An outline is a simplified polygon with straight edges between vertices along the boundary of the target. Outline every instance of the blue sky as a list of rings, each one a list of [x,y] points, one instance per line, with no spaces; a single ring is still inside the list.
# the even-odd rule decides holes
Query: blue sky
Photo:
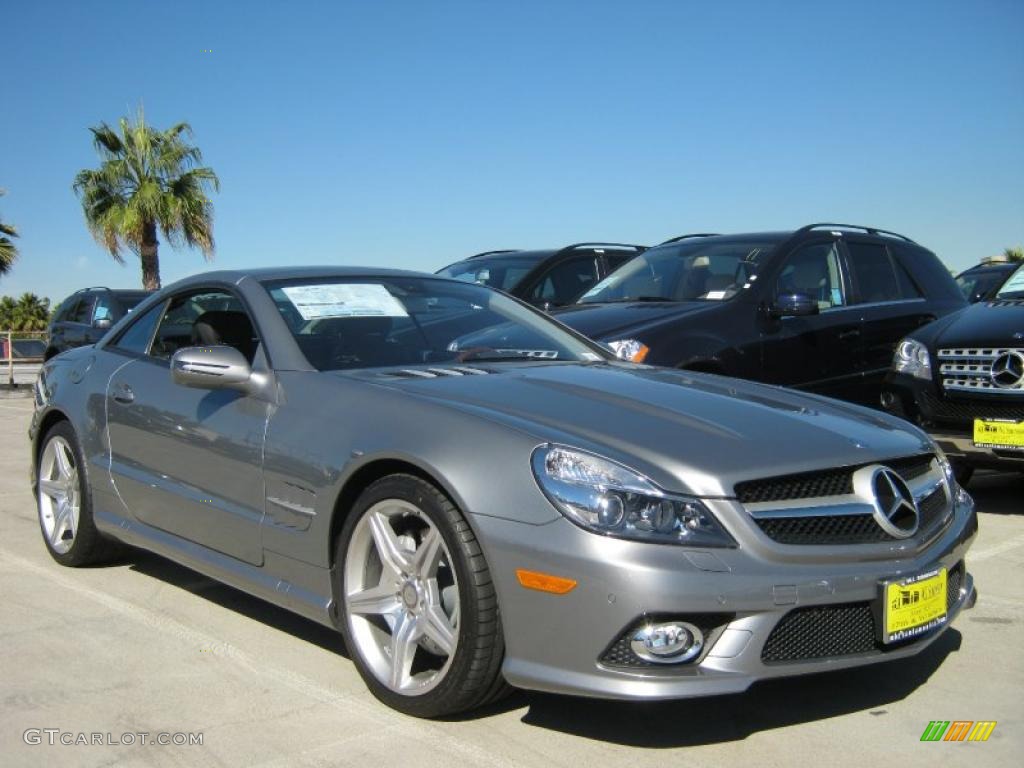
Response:
[[[417,2],[229,3],[143,0],[59,3],[38,0],[5,5],[0,134],[0,216],[20,229],[22,258],[0,284],[0,294],[33,291],[57,300],[82,285],[137,286],[141,277],[133,254],[121,268],[89,238],[70,184],[75,172],[96,162],[87,126],[114,120],[144,104],[148,120],[159,126],[186,119],[223,188],[215,198],[217,261],[207,266],[198,253],[160,248],[164,283],[201,270],[292,263],[366,264],[431,270],[485,248],[555,246],[585,239],[651,243],[688,231],[734,231],[787,228],[818,220],[864,223],[905,232],[958,268],[1024,240],[1024,1],[1006,0],[903,2],[714,2],[594,1]]]

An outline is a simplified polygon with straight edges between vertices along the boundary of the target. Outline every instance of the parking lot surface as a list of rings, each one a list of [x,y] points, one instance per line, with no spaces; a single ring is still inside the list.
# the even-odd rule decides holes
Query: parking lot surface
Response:
[[[388,710],[366,691],[336,633],[152,555],[136,551],[114,565],[76,570],[61,568],[50,559],[40,538],[28,478],[29,398],[5,397],[0,399],[0,759],[4,766],[202,765],[206,766],[383,765],[412,766],[638,766],[655,759],[659,765],[772,767],[804,764],[875,766],[957,765],[972,766],[1019,765],[1024,743],[1024,576],[1024,479],[1016,475],[980,474],[970,486],[981,511],[981,531],[967,562],[981,594],[977,605],[926,651],[908,662],[759,684],[744,695],[644,704],[596,701],[521,692],[489,709],[444,722],[419,721]],[[997,721],[985,743],[920,742],[923,731],[932,720]],[[201,734],[202,744],[151,744],[161,734]]]

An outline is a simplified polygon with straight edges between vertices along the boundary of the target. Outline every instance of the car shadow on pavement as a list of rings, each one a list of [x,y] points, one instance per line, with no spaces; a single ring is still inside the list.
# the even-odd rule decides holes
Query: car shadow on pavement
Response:
[[[336,653],[347,659],[349,657],[340,633],[297,614],[210,578],[160,556],[139,549],[130,549],[123,560],[131,570],[159,580],[182,589],[225,608],[329,651]]]
[[[985,471],[976,473],[966,488],[975,500],[978,509],[986,513],[999,515],[1024,514],[1024,474],[1004,472]]]
[[[949,655],[960,650],[961,634],[951,628],[918,656],[868,667],[765,681],[755,684],[746,693],[670,701],[633,703],[584,699],[563,696],[531,694],[522,722],[529,725],[616,744],[652,748],[673,748],[742,740],[755,733],[866,710],[877,717],[887,714],[885,707],[906,697],[927,681]]]

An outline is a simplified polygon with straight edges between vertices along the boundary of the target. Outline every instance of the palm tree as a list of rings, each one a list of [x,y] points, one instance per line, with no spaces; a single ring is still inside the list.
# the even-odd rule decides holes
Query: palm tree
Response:
[[[15,227],[0,220],[0,275],[7,273],[10,269],[18,255],[18,251],[11,238],[17,237],[18,235]],[[0,190],[0,197],[5,194],[4,190]]]
[[[48,298],[41,298],[34,294],[26,292],[16,301],[11,309],[11,318],[10,329],[18,331],[39,331],[46,330],[50,316],[50,302]]]
[[[201,150],[189,143],[192,133],[188,123],[179,123],[163,131],[148,126],[140,109],[134,122],[121,117],[117,130],[105,123],[90,129],[101,161],[100,168],[79,171],[72,187],[81,199],[87,225],[92,235],[119,263],[123,263],[122,249],[126,247],[141,259],[143,288],[151,290],[160,288],[157,229],[174,248],[183,245],[199,248],[207,260],[212,260],[214,251],[213,226],[213,206],[206,193],[209,187],[219,191],[219,180],[212,169],[201,165]]]
[[[1003,255],[1011,262],[1024,262],[1024,248],[1018,246],[1016,247],[1008,247],[1004,249]]]

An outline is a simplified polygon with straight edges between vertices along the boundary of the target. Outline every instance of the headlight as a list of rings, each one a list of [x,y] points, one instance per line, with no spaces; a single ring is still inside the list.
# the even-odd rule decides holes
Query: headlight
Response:
[[[640,341],[633,339],[624,339],[607,342],[607,344],[620,359],[636,363],[642,363],[650,351],[648,347]]]
[[[622,465],[585,452],[556,445],[542,445],[535,450],[532,457],[533,471],[542,490],[555,507],[574,523],[590,531],[611,536],[657,543],[666,543],[705,547],[735,547],[734,541],[700,500],[666,494],[645,477]]]
[[[919,341],[910,338],[900,341],[896,348],[892,363],[892,369],[898,373],[902,373],[926,380],[931,380],[932,376],[930,357],[927,347]]]

